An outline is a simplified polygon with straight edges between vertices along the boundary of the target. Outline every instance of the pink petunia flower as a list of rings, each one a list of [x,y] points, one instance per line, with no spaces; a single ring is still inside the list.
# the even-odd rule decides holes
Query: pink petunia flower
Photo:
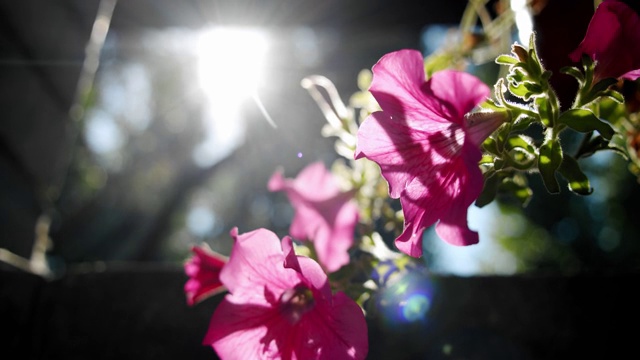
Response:
[[[595,75],[595,81],[610,77],[634,80],[640,77],[640,29],[640,17],[636,12],[623,2],[615,0],[605,0],[597,7],[588,27],[585,37],[578,47],[569,55],[572,61],[579,62],[582,54],[588,55],[596,62]]]
[[[327,276],[318,263],[307,257],[295,255],[291,238],[286,237],[281,240],[272,232],[263,228],[239,235],[236,227],[230,232],[235,241],[228,264],[222,270],[221,279],[230,292],[217,307],[211,319],[209,328],[203,344],[211,345],[222,359],[364,359],[368,351],[367,327],[362,309],[351,299],[341,292],[332,295]]]
[[[227,257],[213,252],[206,244],[199,247],[196,246],[192,247],[193,256],[185,263],[184,268],[186,274],[189,278],[185,284],[184,289],[188,305],[192,306],[207,298],[225,290],[223,285],[219,278],[221,270],[227,262]]]
[[[353,200],[353,192],[342,192],[331,172],[327,170],[322,162],[315,162],[310,164],[301,171],[295,179],[285,179],[281,170],[276,171],[269,180],[268,187],[270,191],[285,191],[291,203],[296,211],[289,230],[290,234],[296,239],[312,241],[320,262],[329,273],[335,271],[349,262],[348,249],[353,245],[355,227],[358,220],[358,208]]]
[[[480,195],[483,185],[483,177],[478,163],[481,158],[480,144],[505,121],[502,116],[471,117],[475,122],[466,120],[465,115],[490,95],[489,87],[471,74],[449,70],[437,72],[426,82],[422,54],[416,50],[404,50],[385,54],[373,68],[373,79],[370,90],[383,111],[372,113],[360,126],[357,135],[356,159],[364,157],[377,163],[389,185],[389,193],[392,198],[400,198],[405,219],[403,233],[394,241],[399,250],[411,256],[418,257],[422,255],[422,235],[424,230],[438,221],[436,232],[443,240],[455,245],[470,245],[478,242],[478,234],[467,227],[467,209]]]

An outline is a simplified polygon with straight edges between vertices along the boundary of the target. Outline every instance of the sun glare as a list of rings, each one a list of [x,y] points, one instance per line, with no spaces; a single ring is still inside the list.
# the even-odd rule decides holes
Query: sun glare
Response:
[[[199,85],[205,95],[206,109],[205,125],[206,136],[203,142],[196,147],[193,154],[194,160],[199,166],[209,166],[228,154],[242,142],[245,126],[241,113],[241,109],[245,100],[252,99],[259,110],[266,114],[258,95],[258,89],[263,80],[265,65],[265,57],[268,47],[266,33],[257,29],[229,27],[217,27],[202,31],[198,36],[196,47]]]
[[[266,33],[255,29],[247,28],[217,27],[202,32],[198,40],[198,70],[200,85],[206,94],[220,103],[236,103],[254,95],[263,78],[265,56],[268,46]]]

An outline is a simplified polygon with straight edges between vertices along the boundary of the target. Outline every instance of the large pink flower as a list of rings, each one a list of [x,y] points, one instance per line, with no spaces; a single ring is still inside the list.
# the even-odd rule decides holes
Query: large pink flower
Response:
[[[478,234],[469,229],[467,223],[467,209],[479,195],[483,186],[483,177],[478,163],[481,157],[480,143],[503,122],[503,117],[490,117],[474,124],[467,123],[464,116],[490,95],[490,89],[477,78],[467,73],[449,70],[437,72],[426,82],[422,54],[414,50],[402,50],[384,55],[373,68],[373,79],[370,90],[383,111],[372,113],[361,125],[357,134],[356,158],[365,157],[379,164],[384,178],[388,181],[390,197],[400,199],[405,219],[403,232],[396,240],[396,247],[410,256],[418,257],[422,255],[422,235],[424,230],[438,221],[436,232],[444,240],[455,245],[470,245],[478,242]]]
[[[225,290],[223,285],[219,278],[221,270],[227,261],[227,258],[214,252],[206,246],[192,247],[193,256],[185,263],[184,268],[186,274],[189,278],[184,286],[187,302],[191,306],[215,294]]]
[[[605,0],[597,7],[588,27],[585,37],[577,49],[570,54],[571,61],[579,62],[582,54],[586,54],[596,61],[595,75],[596,81],[610,77],[634,80],[640,77],[640,33],[640,18],[636,12],[623,2],[615,0]]]
[[[211,345],[222,359],[364,359],[368,351],[368,341],[367,328],[362,309],[351,299],[343,293],[332,295],[327,277],[318,263],[309,258],[295,255],[291,238],[285,237],[281,242],[275,234],[265,229],[259,229],[239,236],[235,227],[231,233],[235,240],[229,261],[222,271],[221,279],[230,292],[217,307],[213,315],[204,343]]]
[[[312,241],[320,262],[329,272],[335,271],[349,262],[348,250],[353,244],[355,227],[358,220],[358,208],[354,201],[352,192],[342,192],[332,174],[327,170],[322,162],[315,162],[310,164],[301,171],[295,179],[285,179],[280,170],[276,171],[269,180],[268,187],[270,191],[285,191],[295,211],[289,231],[294,238]]]

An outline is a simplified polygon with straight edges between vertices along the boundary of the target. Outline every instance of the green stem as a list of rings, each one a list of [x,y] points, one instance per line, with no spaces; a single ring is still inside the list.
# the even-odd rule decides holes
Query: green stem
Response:
[[[549,101],[551,108],[551,117],[552,115],[551,123],[554,128],[556,127],[557,120],[559,117],[560,108],[559,101],[555,92],[547,83],[548,88],[547,92]]]

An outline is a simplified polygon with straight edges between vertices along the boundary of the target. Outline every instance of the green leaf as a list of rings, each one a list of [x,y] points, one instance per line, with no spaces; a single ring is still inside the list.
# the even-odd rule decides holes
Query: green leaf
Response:
[[[439,52],[431,55],[424,59],[424,65],[425,73],[427,79],[431,77],[433,73],[442,70],[449,68],[454,62],[454,59],[452,55],[446,52]]]
[[[510,166],[519,170],[529,170],[535,163],[536,158],[534,153],[532,154],[521,147],[516,147],[507,152],[509,160],[509,164]]]
[[[495,199],[499,183],[500,185],[500,176],[495,173],[496,172],[492,172],[484,179],[484,186],[480,195],[476,200],[475,205],[481,208],[482,207],[487,205]]]
[[[617,79],[613,78],[606,78],[598,82],[592,87],[591,92],[595,94],[596,93],[604,91],[610,87],[610,86],[615,84],[617,83]]]
[[[503,55],[498,56],[495,61],[497,64],[504,65],[511,65],[516,64],[521,61],[518,59],[512,56],[506,55],[503,54]]]
[[[507,142],[507,147],[508,149],[512,149],[518,147],[524,148],[529,152],[535,154],[535,147],[532,145],[533,143],[532,139],[528,136],[519,134],[520,135],[510,137]]]
[[[611,126],[597,118],[591,111],[584,109],[570,109],[560,115],[558,122],[566,125],[572,129],[579,132],[586,133],[593,131],[598,131],[604,139],[610,140],[615,132]]]
[[[594,65],[595,65],[592,58],[588,55],[586,54],[582,54],[581,59],[582,64],[586,71],[587,70],[589,69],[593,70]]]
[[[529,186],[525,182],[521,182],[517,181],[517,178],[506,178],[500,185],[499,190],[508,193],[518,200],[522,207],[526,207],[533,195],[533,192]]]
[[[610,98],[603,98],[598,103],[598,111],[600,119],[604,119],[613,124],[615,124],[619,122],[621,118],[626,117],[626,109],[625,105],[614,100]]]
[[[511,93],[516,96],[523,99],[523,100],[528,101],[531,93],[522,82],[517,84],[512,82],[509,82],[509,84],[508,88]]]
[[[601,96],[610,98],[618,103],[623,104],[625,101],[624,97],[621,93],[617,91],[612,89],[608,89],[608,90],[601,92]]]
[[[563,67],[559,70],[561,73],[569,75],[575,78],[580,84],[584,83],[585,79],[584,75],[577,67],[568,66],[564,67]]]
[[[499,152],[498,154],[501,154],[504,149],[505,145],[506,142],[509,136],[510,131],[508,126],[504,127],[500,127],[496,133],[495,132],[495,136],[497,144],[497,148]]]
[[[543,91],[542,87],[538,84],[533,83],[525,82],[524,85],[532,94],[541,94]]]
[[[582,158],[590,156],[594,154],[599,151],[606,150],[610,149],[609,146],[610,141],[605,139],[601,136],[595,136],[589,140],[586,144],[581,147],[579,154],[576,155],[577,158]]]
[[[518,116],[512,126],[512,131],[516,132],[518,131],[522,131],[528,128],[532,123],[536,121],[536,118],[531,117],[527,115],[521,115],[523,116]]]
[[[508,81],[516,84],[516,85],[527,80],[527,75],[523,68],[517,67],[513,67],[509,73],[506,77]]]
[[[532,145],[533,141],[528,137],[524,135],[517,135],[509,138],[506,144],[507,152],[509,159],[509,165],[520,170],[528,170],[535,164],[536,156],[536,148]]]
[[[553,118],[552,110],[548,103],[547,98],[543,97],[539,97],[535,99],[535,104],[538,110],[538,114],[540,115],[540,119],[544,126],[549,127],[553,125],[551,122]]]
[[[581,169],[576,159],[566,154],[563,158],[561,165],[559,169],[560,174],[567,180],[569,184],[569,189],[573,192],[582,195],[590,195],[593,191],[588,178]]]
[[[628,161],[630,159],[627,146],[626,143],[626,138],[625,138],[619,134],[616,134],[608,145],[608,149],[613,151]]]
[[[497,103],[492,99],[488,99],[478,106],[482,109],[490,110],[495,111],[504,111],[505,107],[502,105]]]
[[[560,189],[555,173],[562,163],[563,153],[559,141],[552,139],[547,139],[539,149],[538,169],[543,180],[545,186],[549,193],[559,193]]]
[[[493,137],[489,137],[483,142],[482,147],[487,151],[493,154],[498,155],[502,152],[498,150],[497,142]]]
[[[494,160],[494,156],[489,154],[484,154],[479,162],[479,165],[493,164]]]
[[[529,62],[528,60],[530,76],[535,79],[539,79],[543,72],[541,63],[540,63],[535,44],[535,32],[532,32],[529,41]]]

